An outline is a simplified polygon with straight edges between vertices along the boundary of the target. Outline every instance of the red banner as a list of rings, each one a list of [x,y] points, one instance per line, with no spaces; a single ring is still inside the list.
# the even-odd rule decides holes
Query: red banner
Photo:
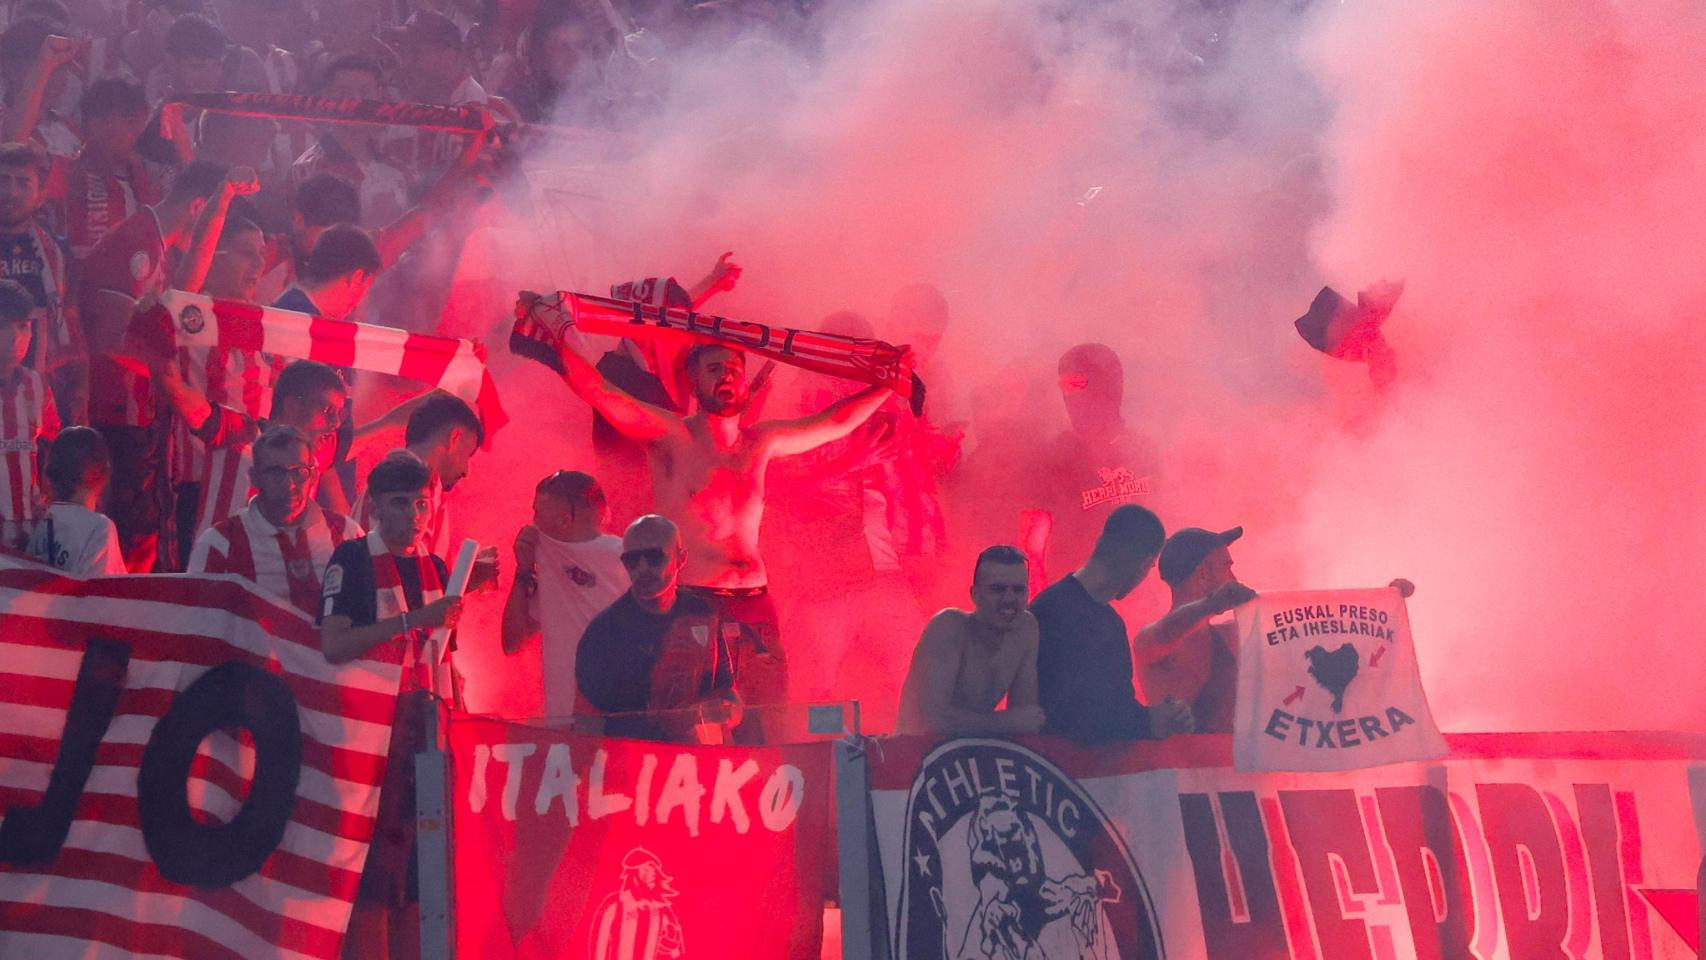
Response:
[[[468,718],[451,722],[455,929],[459,956],[496,960],[564,957],[617,960],[683,957],[737,960],[817,960],[823,903],[834,874],[832,755],[827,743],[761,748],[689,746],[591,737],[495,720]]]

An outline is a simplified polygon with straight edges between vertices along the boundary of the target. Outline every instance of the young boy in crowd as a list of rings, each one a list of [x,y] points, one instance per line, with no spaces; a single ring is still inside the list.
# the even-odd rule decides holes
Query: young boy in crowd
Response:
[[[78,575],[119,575],[127,572],[113,522],[96,508],[110,478],[111,466],[107,444],[99,432],[87,426],[67,427],[49,449],[44,474],[53,499],[44,517],[36,524],[25,552],[52,566]]]
[[[39,448],[51,440],[59,433],[60,423],[54,401],[40,373],[23,366],[31,345],[31,315],[36,305],[27,291],[14,280],[0,280],[0,542],[15,548],[25,545],[35,522],[46,510],[38,482]]]
[[[463,598],[443,595],[448,573],[443,559],[418,549],[422,530],[431,512],[431,471],[423,461],[406,451],[396,451],[377,464],[368,476],[368,491],[374,502],[374,528],[367,536],[339,543],[326,567],[320,623],[322,652],[330,663],[342,664],[368,655],[402,665],[401,689],[372,842],[358,888],[342,956],[370,960],[417,955],[419,891],[413,875],[415,790],[413,755],[425,747],[424,710],[432,707],[424,692],[434,687],[429,637],[435,628],[455,630]]]

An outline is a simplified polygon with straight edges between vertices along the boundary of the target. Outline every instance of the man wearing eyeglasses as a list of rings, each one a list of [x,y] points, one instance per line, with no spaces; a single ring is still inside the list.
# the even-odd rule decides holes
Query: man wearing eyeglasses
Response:
[[[251,477],[256,493],[244,510],[211,526],[197,538],[188,565],[189,572],[226,573],[242,576],[311,616],[318,614],[322,576],[335,548],[344,541],[362,536],[365,532],[350,518],[321,509],[311,498],[317,470],[310,438],[296,427],[280,424],[268,427],[253,445]]]
[[[673,740],[692,739],[695,726],[725,730],[740,724],[743,712],[719,620],[708,601],[680,591],[678,580],[688,557],[676,525],[662,516],[648,515],[636,519],[623,536],[621,560],[632,582],[628,591],[591,621],[580,642],[574,667],[581,696],[602,714],[613,714],[604,729],[607,735]]]

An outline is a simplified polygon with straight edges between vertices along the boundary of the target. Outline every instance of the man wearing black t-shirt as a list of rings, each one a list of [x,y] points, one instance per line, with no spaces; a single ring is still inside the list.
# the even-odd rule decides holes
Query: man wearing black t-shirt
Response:
[[[1128,595],[1152,570],[1165,538],[1162,522],[1148,509],[1128,504],[1113,509],[1087,563],[1040,593],[1030,605],[1039,627],[1037,666],[1039,702],[1046,716],[1044,731],[1087,743],[1163,738],[1192,730],[1189,706],[1171,699],[1148,709],[1136,699],[1132,655],[1125,622],[1110,604]]]
[[[434,688],[434,664],[428,639],[434,629],[455,630],[463,599],[442,594],[449,575],[443,559],[417,551],[421,531],[432,512],[430,469],[415,455],[400,450],[381,461],[368,475],[375,529],[367,537],[339,543],[326,567],[320,623],[322,651],[330,663],[344,663],[367,655],[403,665],[401,687],[373,837],[359,885],[343,954],[347,958],[382,958],[418,955],[418,886],[413,868],[415,804],[414,754],[426,747],[423,710],[430,705],[424,691]]]
[[[706,600],[678,592],[678,577],[687,556],[675,524],[659,515],[646,515],[634,521],[624,535],[621,559],[631,578],[631,588],[590,622],[579,644],[574,667],[582,696],[602,714],[626,714],[610,719],[604,731],[610,735],[658,739],[692,739],[695,723],[728,728],[740,724],[742,710],[719,620]],[[644,717],[636,714],[697,710],[684,718]]]

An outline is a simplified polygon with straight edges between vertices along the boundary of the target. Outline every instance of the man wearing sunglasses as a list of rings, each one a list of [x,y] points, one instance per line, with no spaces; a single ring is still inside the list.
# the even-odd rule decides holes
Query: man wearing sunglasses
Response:
[[[630,589],[589,623],[579,645],[574,667],[580,692],[585,701],[602,714],[619,714],[608,721],[605,731],[608,735],[671,740],[692,739],[696,725],[729,729],[740,723],[743,711],[719,620],[708,601],[680,590],[679,578],[688,558],[678,527],[665,517],[650,514],[636,519],[623,536],[621,559],[631,581]]]
[[[272,425],[253,443],[251,476],[256,493],[242,512],[212,525],[196,539],[187,571],[237,574],[312,616],[318,614],[322,577],[335,548],[346,540],[360,537],[365,532],[350,518],[322,509],[311,500],[316,469],[312,443],[306,434],[291,425]]]

